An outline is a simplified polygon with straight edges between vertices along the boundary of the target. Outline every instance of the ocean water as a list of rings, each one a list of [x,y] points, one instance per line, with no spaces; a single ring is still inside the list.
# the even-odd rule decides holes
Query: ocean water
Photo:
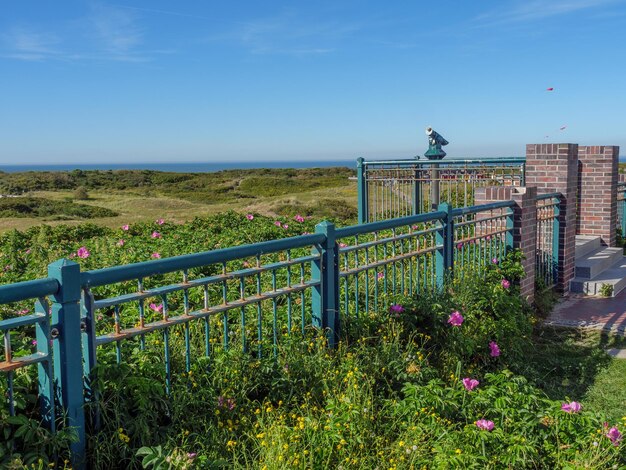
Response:
[[[130,164],[108,163],[80,164],[82,163],[25,165],[0,165],[0,171],[8,173],[34,171],[71,171],[76,169],[87,170],[152,170],[156,171],[188,173],[197,172],[214,172],[223,170],[236,169],[281,168],[308,168],[331,167],[341,167],[356,168],[356,159],[352,160],[307,160],[297,161],[293,160],[287,161],[244,161],[222,162],[196,162],[136,163]]]
[[[117,163],[101,163],[83,164],[79,163],[59,164],[4,165],[0,163],[0,171],[9,173],[35,171],[71,171],[76,169],[87,170],[150,170],[167,172],[190,173],[196,172],[201,173],[237,169],[284,168],[312,168],[341,167],[356,168],[356,159],[351,160],[306,160],[274,161],[270,160],[262,161],[202,162],[186,162],[142,163],[123,164]],[[619,156],[619,163],[626,163],[626,156]]]

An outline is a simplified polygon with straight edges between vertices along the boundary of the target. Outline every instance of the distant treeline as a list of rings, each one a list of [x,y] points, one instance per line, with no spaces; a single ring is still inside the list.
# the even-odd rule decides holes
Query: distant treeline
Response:
[[[14,198],[0,198],[0,218],[16,217],[20,218],[25,217],[33,217],[57,220],[82,219],[87,219],[105,217],[113,217],[119,215],[115,212],[106,208],[74,203],[70,201],[58,201],[41,198],[21,197]]]
[[[318,189],[345,186],[349,177],[354,175],[354,170],[347,168],[315,168],[311,169],[269,169],[229,170],[212,173],[178,173],[147,170],[96,170],[90,171],[76,170],[68,172],[44,172],[0,173],[0,194],[22,194],[33,191],[52,191],[84,189],[88,191],[99,190],[126,191],[147,195],[161,195],[208,203],[224,202],[237,198],[253,198],[263,196],[278,196]]]

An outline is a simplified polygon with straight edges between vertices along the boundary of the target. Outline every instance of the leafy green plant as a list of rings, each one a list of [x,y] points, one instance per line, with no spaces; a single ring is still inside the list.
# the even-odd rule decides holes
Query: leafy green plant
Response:
[[[600,288],[599,291],[599,295],[603,297],[612,297],[613,295],[614,288],[613,284],[603,283]]]

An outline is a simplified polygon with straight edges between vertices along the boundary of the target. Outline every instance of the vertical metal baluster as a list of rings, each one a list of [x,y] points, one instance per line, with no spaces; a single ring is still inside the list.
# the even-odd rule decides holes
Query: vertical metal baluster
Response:
[[[120,318],[119,307],[117,304],[114,308],[114,319],[115,323],[114,327],[116,335],[120,335],[121,331]],[[121,340],[116,340],[116,358],[117,364],[121,364]]]
[[[274,357],[277,358],[277,345],[278,339],[277,326],[277,301],[276,297],[272,297],[273,313],[273,349]],[[276,272],[273,268],[271,272],[272,276],[272,288],[273,292],[276,292]]]
[[[396,287],[397,269],[396,259],[396,252],[397,234],[395,226],[392,230],[392,260],[393,258],[391,269],[393,278],[392,279],[392,292],[395,296],[397,292]]]
[[[210,316],[206,316],[204,319],[205,327],[205,356],[208,357],[211,355],[210,324]],[[204,309],[207,313],[209,309],[209,294],[208,285],[205,284],[203,287],[203,291]]]
[[[169,331],[169,327],[165,327],[163,331],[164,343],[165,365],[166,381],[166,393],[169,395],[171,391],[171,369],[170,346],[170,341],[169,343],[170,336]],[[167,294],[162,294],[163,316],[164,323],[169,321],[169,310],[167,298]]]
[[[364,273],[365,293],[365,311],[367,315],[370,311],[369,304],[369,281],[370,269],[365,269]],[[365,247],[364,260],[365,266],[369,266],[369,247]]]
[[[292,297],[290,291],[287,296],[287,312],[288,332],[289,336],[291,334],[292,326]],[[291,250],[287,250],[287,259],[288,263],[287,270],[287,287],[291,289],[291,264],[289,263],[291,260]]]
[[[383,280],[383,288],[385,296],[387,295],[388,291],[388,265],[387,246],[387,242],[383,242],[383,257],[384,261],[383,270],[384,275]]]
[[[50,315],[49,317],[50,306],[45,297],[39,297],[35,303],[35,312],[45,315],[43,319],[37,322],[36,327],[37,352],[45,356],[45,360],[38,364],[38,376],[40,411],[42,418],[42,423],[46,424],[53,434],[56,430],[55,401],[52,356],[52,349],[50,335]],[[95,410],[94,425],[95,429],[100,429],[100,410],[97,406]],[[96,402],[98,401],[98,390],[93,388]],[[85,362],[90,358],[86,357]],[[92,318],[92,322],[96,320]]]
[[[400,260],[401,268],[401,289],[402,295],[407,295],[405,278],[406,272],[406,263],[404,255],[405,251],[404,250],[405,244],[407,239],[400,239],[400,254],[402,259]]]
[[[8,371],[7,375],[8,385],[9,412],[10,416],[15,416],[14,395],[13,375],[13,371]],[[5,361],[9,364],[12,360],[12,353],[10,335],[10,330],[5,330],[4,333]]]
[[[191,356],[190,333],[190,329],[189,320],[184,325],[185,349],[185,369],[188,374],[191,369]],[[190,308],[189,303],[189,294],[188,289],[183,289],[184,305],[184,315],[188,317]],[[188,270],[184,269],[183,272],[183,283],[188,285]]]
[[[347,275],[343,277],[344,291],[344,313],[347,315],[349,311],[349,276]],[[349,270],[349,252],[343,253],[344,271],[346,274]]]
[[[305,332],[306,323],[305,316],[305,291],[304,289],[300,291],[301,309],[301,325],[302,333],[304,336]],[[305,270],[304,263],[300,263],[300,284],[304,286],[305,280]]]
[[[408,295],[414,295],[413,286],[413,263],[415,256],[414,252],[417,251],[418,247],[412,248],[416,241],[417,243],[417,238],[414,233],[413,227],[410,227],[410,232],[411,236],[407,239],[407,243],[408,253],[410,255],[407,260],[408,262],[408,268],[409,284]]]
[[[142,330],[145,326],[145,306],[144,299],[139,299],[138,303],[139,317],[139,325]],[[141,333],[140,338],[140,350],[145,350],[145,335]],[[143,284],[143,279],[139,277],[138,282],[138,292],[141,293],[144,291]]]
[[[262,303],[260,299],[256,304],[257,310],[257,330],[258,352],[258,358],[260,359],[262,356],[262,345],[263,341],[262,330]],[[257,272],[256,279],[256,292],[257,298],[261,298],[262,287],[261,282],[261,272]],[[256,255],[256,268],[259,269],[261,268],[261,260],[260,255]]]
[[[228,310],[224,310],[222,318],[223,318],[223,344],[224,350],[228,350],[229,344],[229,335],[228,314]],[[222,305],[225,306],[228,304],[227,290],[226,267],[226,263],[222,263],[222,277],[223,275],[222,284]]]
[[[431,287],[433,287],[438,284],[435,280],[435,261],[431,252],[430,261],[430,283]],[[433,245],[437,244],[436,240],[434,239],[434,235],[431,234],[431,237]]]
[[[378,311],[379,290],[379,286],[378,271],[379,267],[377,266],[374,273],[375,278],[374,295],[374,299],[375,303],[374,310]],[[374,258],[375,256],[374,262],[378,264],[379,257],[378,255],[379,251],[379,246],[376,242],[378,241],[378,232],[374,232],[374,241],[375,243],[374,248]]]
[[[359,249],[355,249],[353,253],[354,253],[354,261],[355,273],[354,277],[355,281],[355,293],[354,291],[355,299],[355,313],[357,319],[359,316],[359,274],[357,270],[359,266],[359,258],[358,260],[359,253]],[[355,247],[359,247],[359,239],[357,234],[355,237]]]
[[[242,348],[243,352],[247,352],[246,324],[245,317],[245,305],[240,306],[241,324],[241,336]],[[245,303],[245,279],[243,275],[239,279],[240,300]]]

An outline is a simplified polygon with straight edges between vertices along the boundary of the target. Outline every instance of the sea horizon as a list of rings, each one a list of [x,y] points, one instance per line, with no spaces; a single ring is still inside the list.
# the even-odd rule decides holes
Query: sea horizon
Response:
[[[356,158],[351,160],[288,160],[235,161],[229,162],[149,162],[127,163],[109,163],[105,162],[95,163],[68,163],[46,164],[0,164],[0,172],[11,173],[16,173],[34,171],[70,171],[77,170],[90,171],[99,170],[103,171],[114,170],[145,170],[180,173],[203,173],[230,170],[261,169],[265,168],[274,169],[281,169],[296,168],[294,169],[341,167],[356,168]],[[372,161],[397,160],[396,158],[382,158],[380,159],[371,159]],[[626,163],[626,156],[619,156],[619,163]],[[448,160],[453,160],[461,158],[451,158]],[[405,157],[400,159],[409,159]]]
[[[287,161],[273,160],[251,161],[215,162],[149,162],[127,163],[89,163],[29,164],[4,165],[0,163],[0,172],[13,173],[33,171],[66,171],[81,170],[86,171],[100,170],[104,171],[113,170],[146,170],[181,173],[196,173],[215,172],[225,170],[254,169],[271,168],[275,169],[282,168],[314,168],[343,167],[356,168],[356,159],[353,160],[315,160]]]

